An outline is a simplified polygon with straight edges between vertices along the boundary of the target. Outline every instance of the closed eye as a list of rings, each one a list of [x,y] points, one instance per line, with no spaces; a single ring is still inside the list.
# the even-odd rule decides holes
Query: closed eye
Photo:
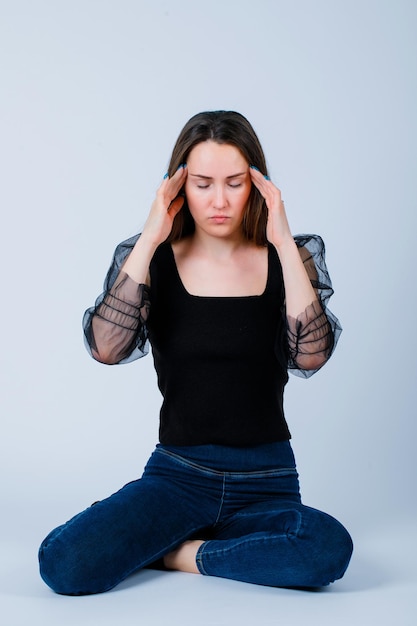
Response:
[[[242,183],[230,183],[227,185],[231,188],[238,188],[242,186]],[[202,189],[208,189],[210,185],[208,184],[197,184],[197,188]]]

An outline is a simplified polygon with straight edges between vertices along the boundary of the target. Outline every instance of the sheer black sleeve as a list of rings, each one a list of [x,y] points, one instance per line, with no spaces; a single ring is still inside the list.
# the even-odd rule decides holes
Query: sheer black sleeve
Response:
[[[147,354],[149,350],[146,323],[150,310],[149,287],[144,284],[139,284],[132,280],[122,269],[123,264],[138,239],[139,234],[118,245],[116,249],[104,283],[104,291],[97,299],[94,306],[88,309],[84,314],[83,323],[85,342],[87,349],[93,358],[108,364],[125,363],[135,360]]]
[[[289,356],[288,367],[291,372],[298,376],[308,378],[320,369],[329,359],[335,348],[342,329],[338,320],[327,307],[328,301],[334,292],[325,261],[325,244],[319,235],[299,235],[294,238],[312,285],[317,294],[318,300],[310,304],[297,318],[287,317],[287,331]]]

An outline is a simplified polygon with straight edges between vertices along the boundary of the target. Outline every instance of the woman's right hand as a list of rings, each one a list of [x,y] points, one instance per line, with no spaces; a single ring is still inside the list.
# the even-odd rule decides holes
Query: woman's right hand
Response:
[[[150,284],[149,268],[151,260],[158,246],[165,241],[171,232],[174,219],[182,207],[185,198],[178,195],[185,182],[187,175],[187,167],[182,165],[171,178],[165,177],[157,191],[156,196],[141,234],[123,266],[123,271],[138,284]]]
[[[183,206],[184,198],[178,195],[185,182],[187,175],[187,167],[185,163],[177,169],[176,173],[170,178],[166,176],[157,191],[155,199],[152,204],[151,209],[142,232],[142,238],[148,239],[157,245],[165,241],[171,232],[174,219]]]

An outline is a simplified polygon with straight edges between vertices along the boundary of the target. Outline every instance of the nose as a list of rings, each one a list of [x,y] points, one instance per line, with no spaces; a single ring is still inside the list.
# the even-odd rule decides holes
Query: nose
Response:
[[[215,187],[214,191],[213,206],[218,209],[220,209],[225,208],[225,207],[227,203],[225,190],[223,186],[219,185]]]

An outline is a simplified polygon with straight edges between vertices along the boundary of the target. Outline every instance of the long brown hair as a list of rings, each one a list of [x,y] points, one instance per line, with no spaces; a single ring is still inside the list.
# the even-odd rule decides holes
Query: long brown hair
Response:
[[[186,163],[188,156],[193,148],[199,143],[210,140],[222,144],[228,144],[237,147],[249,164],[258,168],[263,174],[267,175],[267,168],[264,153],[258,138],[252,126],[244,116],[234,111],[226,111],[218,110],[198,113],[189,120],[182,130],[174,146],[168,169],[169,176],[173,175],[181,164]],[[243,232],[246,239],[258,245],[267,245],[266,235],[267,209],[264,199],[253,184],[243,219]],[[186,198],[185,197],[184,205],[175,218],[168,241],[176,241],[194,232],[194,222],[189,210]]]

